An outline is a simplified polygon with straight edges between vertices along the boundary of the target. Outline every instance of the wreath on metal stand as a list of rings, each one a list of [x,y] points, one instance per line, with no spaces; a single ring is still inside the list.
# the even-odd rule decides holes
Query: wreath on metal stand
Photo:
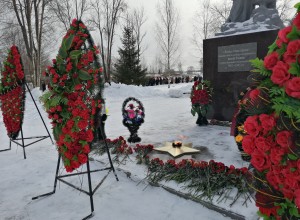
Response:
[[[130,137],[128,138],[128,142],[133,143],[140,142],[141,140],[137,133],[139,128],[144,121],[145,113],[143,104],[137,99],[133,97],[129,97],[124,101],[122,106],[123,124],[126,128],[127,127],[130,132]]]
[[[12,150],[11,149],[12,142],[19,146],[22,147],[23,151],[24,159],[26,159],[26,155],[25,148],[33,144],[43,140],[50,137],[52,144],[53,141],[48,130],[30,90],[26,82],[22,62],[21,55],[17,46],[13,45],[9,50],[8,55],[4,63],[4,67],[0,81],[0,93],[1,109],[3,117],[3,121],[7,131],[7,134],[10,140],[9,148],[1,149],[0,152]],[[40,136],[28,137],[24,137],[23,131],[22,127],[23,125],[25,106],[25,88],[26,88],[36,108],[43,123],[48,135]],[[26,141],[31,141],[29,143]]]
[[[56,191],[57,182],[59,181],[77,190],[86,194],[90,197],[90,201],[91,213],[83,219],[92,218],[94,210],[93,195],[100,186],[111,171],[113,172],[117,181],[119,181],[113,165],[107,143],[104,141],[110,165],[100,169],[91,170],[88,156],[90,152],[90,146],[100,140],[105,139],[104,123],[105,119],[103,112],[105,110],[104,101],[102,98],[103,84],[101,73],[102,69],[98,60],[97,54],[99,53],[87,28],[81,20],[74,19],[68,31],[63,40],[57,56],[53,61],[53,65],[48,67],[47,73],[50,79],[49,91],[43,95],[42,99],[45,108],[52,122],[54,135],[57,147],[59,153],[54,184],[53,191],[37,196],[32,198],[33,200],[54,194]],[[87,174],[88,184],[88,190],[85,190],[65,180],[65,178]],[[107,171],[107,173],[97,185],[93,188],[90,174],[96,172]],[[59,169],[61,160],[69,174],[59,175]],[[82,172],[77,172],[71,173],[86,163],[87,170]]]
[[[3,76],[0,83],[0,99],[2,104],[1,108],[3,116],[3,120],[6,128],[8,137],[14,141],[18,136],[22,126],[24,116],[25,102],[25,98],[24,73],[20,54],[18,49],[16,46],[12,46],[9,51],[7,58],[4,63]]]

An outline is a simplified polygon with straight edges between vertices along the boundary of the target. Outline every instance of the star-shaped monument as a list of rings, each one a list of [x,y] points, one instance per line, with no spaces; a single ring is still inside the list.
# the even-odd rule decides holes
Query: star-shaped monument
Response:
[[[192,147],[192,143],[184,144],[182,144],[182,142],[177,141],[172,143],[170,142],[166,142],[164,147],[155,148],[153,149],[159,152],[166,153],[167,153],[172,156],[172,157],[177,158],[184,155],[191,154],[200,153],[200,150],[193,149]]]

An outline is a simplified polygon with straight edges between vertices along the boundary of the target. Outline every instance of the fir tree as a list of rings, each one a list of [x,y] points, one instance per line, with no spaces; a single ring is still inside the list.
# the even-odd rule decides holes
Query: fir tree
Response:
[[[119,48],[118,52],[120,57],[115,65],[115,77],[117,81],[126,84],[132,84],[139,85],[144,83],[147,69],[143,69],[141,66],[140,61],[138,57],[138,51],[136,47],[136,41],[133,34],[133,30],[131,26],[127,25],[124,27],[122,40],[123,48]]]

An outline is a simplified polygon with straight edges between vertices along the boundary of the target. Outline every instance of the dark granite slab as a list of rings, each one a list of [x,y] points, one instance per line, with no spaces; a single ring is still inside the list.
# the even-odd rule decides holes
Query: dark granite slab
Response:
[[[255,46],[257,46],[257,57],[264,58],[268,51],[268,46],[274,42],[277,36],[278,30],[267,31],[259,32],[237,35],[207,39],[203,41],[203,71],[204,79],[211,81],[214,90],[212,107],[209,114],[209,118],[226,121],[231,121],[235,108],[236,108],[239,94],[247,88],[250,84],[247,80],[247,77],[251,74],[249,70],[246,71],[250,66],[244,62],[248,57],[243,55],[249,55],[254,58]],[[224,56],[226,50],[230,52],[231,49],[233,54],[232,56],[228,56],[220,60],[220,54]],[[220,62],[223,62],[221,66],[220,68]],[[232,58],[233,62],[229,59]]]

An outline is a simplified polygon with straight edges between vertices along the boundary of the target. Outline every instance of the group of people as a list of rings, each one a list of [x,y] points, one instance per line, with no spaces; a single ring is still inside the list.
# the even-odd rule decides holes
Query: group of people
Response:
[[[158,85],[171,84],[186,83],[199,80],[197,76],[193,77],[187,76],[179,76],[177,77],[154,77],[150,78],[147,84],[147,86],[153,86]]]

